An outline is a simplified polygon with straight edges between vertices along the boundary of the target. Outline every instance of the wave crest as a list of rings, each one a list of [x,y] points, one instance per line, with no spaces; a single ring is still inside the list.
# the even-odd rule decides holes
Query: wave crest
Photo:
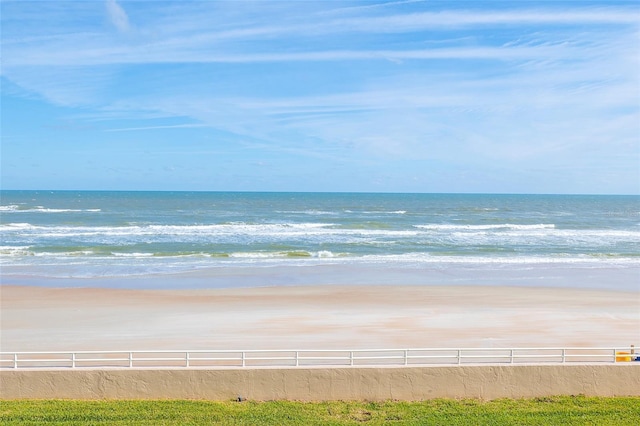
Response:
[[[483,230],[530,230],[551,229],[555,229],[555,224],[510,224],[505,224],[472,225],[444,224],[413,225],[415,228],[440,231],[464,231],[468,230],[472,231]]]

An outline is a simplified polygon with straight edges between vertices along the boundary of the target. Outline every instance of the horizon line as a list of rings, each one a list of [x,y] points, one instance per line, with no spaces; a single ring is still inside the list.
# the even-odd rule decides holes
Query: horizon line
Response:
[[[640,197],[640,193],[571,193],[519,192],[443,192],[439,191],[431,192],[399,191],[350,191],[346,190],[332,191],[274,190],[192,190],[178,189],[174,190],[154,189],[18,189],[0,188],[0,192],[10,191],[13,192],[111,192],[132,193],[136,192],[140,193],[145,192],[168,193],[226,193],[267,194],[363,194],[416,195],[496,195],[555,196],[636,196]]]

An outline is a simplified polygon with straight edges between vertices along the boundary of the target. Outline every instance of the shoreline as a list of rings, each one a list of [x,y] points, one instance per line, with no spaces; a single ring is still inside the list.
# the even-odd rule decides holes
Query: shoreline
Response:
[[[318,285],[207,289],[162,290],[98,288],[58,288],[2,284],[0,288],[2,351],[217,349],[343,349],[433,347],[481,347],[626,346],[634,344],[640,330],[639,297],[635,291],[566,288],[463,285]]]
[[[145,273],[121,276],[82,276],[75,273],[58,277],[52,276],[24,275],[4,272],[0,278],[0,284],[24,285],[50,288],[63,287],[77,288],[88,287],[120,289],[185,290],[311,286],[322,285],[349,286],[356,285],[383,285],[393,287],[400,285],[423,286],[484,286],[591,289],[609,291],[623,291],[640,293],[640,263],[621,266],[613,264],[587,265],[566,263],[514,264],[490,264],[458,263],[437,265],[372,263],[365,262],[357,264],[328,263],[324,264],[243,264],[214,267],[168,273]]]

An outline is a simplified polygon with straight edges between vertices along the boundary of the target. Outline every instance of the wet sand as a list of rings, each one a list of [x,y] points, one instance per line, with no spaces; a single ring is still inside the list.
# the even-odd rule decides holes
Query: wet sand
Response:
[[[609,291],[592,289],[472,286],[296,286],[200,290],[131,290],[107,288],[53,288],[3,284],[0,288],[0,350],[5,351],[211,349],[287,349],[477,347],[627,346],[640,343],[640,297],[637,292]]]

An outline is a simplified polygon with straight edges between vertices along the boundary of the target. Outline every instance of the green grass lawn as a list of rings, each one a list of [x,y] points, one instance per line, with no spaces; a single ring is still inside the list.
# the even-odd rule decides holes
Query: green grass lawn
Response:
[[[36,425],[45,424],[68,425],[193,425],[212,424],[239,425],[474,425],[640,425],[640,397],[599,398],[579,396],[555,397],[516,400],[504,399],[490,401],[468,400],[433,400],[421,402],[322,402],[312,403],[281,401],[259,402],[159,401],[98,401],[30,400],[0,401],[0,425]]]

